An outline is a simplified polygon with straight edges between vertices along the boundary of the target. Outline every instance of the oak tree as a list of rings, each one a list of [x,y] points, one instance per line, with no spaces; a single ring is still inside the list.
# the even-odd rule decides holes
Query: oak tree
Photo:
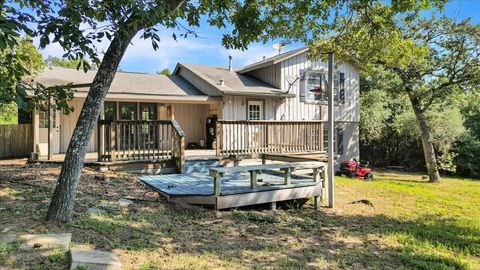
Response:
[[[331,39],[318,41],[314,46],[320,51],[326,48],[335,50],[345,59],[354,63],[367,73],[381,70],[396,78],[401,83],[390,89],[407,95],[412,107],[421,136],[425,162],[430,182],[440,182],[437,158],[432,129],[427,118],[429,111],[435,113],[435,107],[449,106],[447,97],[460,92],[464,93],[474,91],[480,82],[480,25],[472,24],[469,19],[457,22],[445,17],[436,18],[406,17],[392,16],[387,22],[383,15],[386,11],[382,6],[378,6],[375,13],[363,14],[345,19],[343,24],[337,27],[337,31],[343,30],[342,34]]]

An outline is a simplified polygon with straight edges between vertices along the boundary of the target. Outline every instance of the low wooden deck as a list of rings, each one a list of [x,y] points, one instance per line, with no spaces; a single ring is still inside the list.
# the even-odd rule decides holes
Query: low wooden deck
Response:
[[[213,159],[216,157],[215,154],[215,150],[209,149],[189,149],[185,150],[185,156],[186,160],[195,159]],[[87,152],[85,158],[85,162],[88,163],[101,163],[103,162],[98,162],[98,153],[96,152]],[[52,157],[51,162],[63,162],[64,158],[65,158],[65,154],[61,153],[57,154],[53,154]],[[48,162],[48,156],[41,156],[40,155],[39,160],[40,161]]]
[[[286,185],[284,181],[284,173],[276,170],[266,170],[257,176],[258,183],[256,188],[251,189],[250,176],[248,173],[236,173],[228,174],[221,178],[221,185],[220,195],[214,195],[214,178],[208,175],[209,168],[213,166],[219,166],[218,161],[197,161],[196,164],[187,164],[187,171],[193,171],[192,173],[148,176],[141,176],[140,178],[143,182],[163,196],[169,201],[206,206],[216,209],[232,208],[236,207],[269,203],[312,197],[322,196],[323,192],[323,179],[316,183],[311,175],[301,174],[292,174],[291,184]]]

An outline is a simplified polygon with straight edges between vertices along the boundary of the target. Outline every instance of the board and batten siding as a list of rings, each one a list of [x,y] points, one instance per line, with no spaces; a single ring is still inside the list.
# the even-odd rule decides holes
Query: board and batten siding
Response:
[[[261,68],[248,72],[248,76],[249,75],[269,84],[277,88],[281,88],[281,64],[279,63],[277,64]]]
[[[69,115],[61,114],[60,123],[60,153],[64,153],[66,152],[75,127],[80,113],[83,106],[84,100],[83,98],[75,98],[68,103],[75,109]],[[96,152],[96,134],[97,132],[95,128],[87,146],[87,152]]]
[[[288,75],[294,78],[300,78],[290,89],[290,93],[295,94],[294,98],[279,99],[267,98],[265,100],[270,106],[265,105],[267,120],[320,120],[320,115],[322,115],[322,120],[328,120],[327,110],[327,106],[322,106],[322,110],[318,104],[309,104],[301,101],[300,96],[300,91],[304,91],[304,81],[302,78],[306,70],[327,70],[328,65],[326,62],[309,60],[306,52],[285,60],[280,63],[248,72],[248,75],[259,79],[285,91],[289,88],[289,84],[286,79]],[[336,70],[345,74],[345,104],[334,105],[335,121],[344,122],[336,127],[342,129],[344,136],[343,144],[344,154],[339,157],[339,160],[344,159],[350,159],[359,156],[359,130],[358,123],[360,119],[359,78],[360,76],[358,70],[352,65],[348,63],[341,63]],[[239,97],[225,97],[224,114],[226,115],[225,119],[238,120],[242,120],[246,118],[246,107],[242,105],[245,98]]]
[[[247,120],[247,103],[249,100],[262,101],[264,102],[264,120],[275,120],[275,108],[282,102],[277,98],[262,98],[242,96],[224,96],[223,101],[223,120]]]
[[[336,105],[334,109],[336,121],[353,121],[358,122],[360,118],[359,91],[359,71],[349,63],[343,63],[336,69],[345,74],[345,104]],[[290,92],[295,94],[294,98],[286,99],[285,103],[279,106],[277,113],[278,119],[291,120],[319,120],[320,114],[319,105],[313,104],[307,104],[300,101],[300,90],[303,90],[302,84],[305,82],[300,78],[296,84],[291,87]],[[298,77],[302,78],[303,73],[307,70],[327,70],[328,66],[326,62],[308,60],[306,52],[298,55],[281,62],[281,89],[285,90],[288,89],[289,84],[286,79],[287,76]],[[323,105],[323,119],[327,119],[327,108]]]
[[[195,143],[199,144],[200,140],[206,140],[206,120],[209,115],[210,106],[207,104],[174,104],[174,117],[181,127],[185,134],[185,139],[186,143]]]

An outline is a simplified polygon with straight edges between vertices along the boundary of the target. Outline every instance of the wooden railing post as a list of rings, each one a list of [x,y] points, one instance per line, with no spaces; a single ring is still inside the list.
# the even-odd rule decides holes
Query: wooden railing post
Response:
[[[117,122],[112,122],[110,128],[111,126],[111,135],[110,133],[111,139],[111,155],[110,159],[111,161],[115,161],[116,159],[116,154],[118,139],[117,126]]]
[[[220,153],[222,141],[223,135],[222,133],[223,127],[221,122],[217,121],[216,124],[216,133],[215,144],[216,156],[219,157],[220,157],[221,153]]]
[[[171,122],[172,128],[172,132],[174,136],[173,140],[174,142],[172,146],[172,157],[174,160],[180,173],[184,173],[185,171],[185,137],[183,131],[180,126],[176,120],[172,119]]]
[[[103,149],[102,145],[103,139],[102,133],[101,131],[103,127],[103,124],[100,119],[97,123],[97,161],[103,161]]]

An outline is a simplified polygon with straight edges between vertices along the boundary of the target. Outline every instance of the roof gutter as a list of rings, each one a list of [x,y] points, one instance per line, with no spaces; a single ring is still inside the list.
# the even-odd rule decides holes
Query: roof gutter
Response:
[[[263,97],[275,97],[280,98],[284,97],[291,98],[295,97],[295,94],[275,93],[256,93],[240,91],[224,91],[223,94],[225,96],[244,96]]]

